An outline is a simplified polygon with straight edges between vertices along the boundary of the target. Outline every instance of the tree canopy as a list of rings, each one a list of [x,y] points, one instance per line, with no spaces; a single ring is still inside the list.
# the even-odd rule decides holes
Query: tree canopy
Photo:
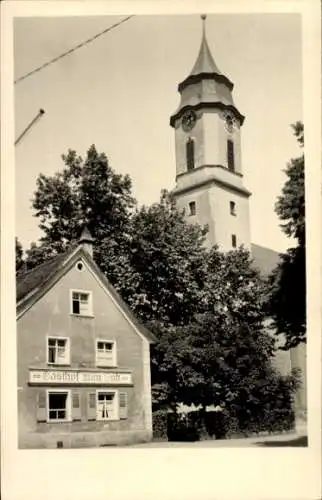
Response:
[[[282,222],[281,227],[285,234],[296,241],[296,246],[289,248],[285,254],[281,255],[281,261],[270,277],[270,287],[269,312],[273,319],[278,333],[285,335],[286,340],[284,348],[288,349],[306,341],[306,262],[305,239],[305,194],[304,171],[304,153],[298,157],[290,160],[285,170],[287,178],[275,207],[277,214]],[[302,122],[298,122],[291,127],[301,148],[304,144],[304,130]]]
[[[256,393],[259,399],[263,394],[261,390],[263,380],[277,376],[271,365],[271,358],[275,349],[274,339],[265,330],[263,321],[264,315],[265,286],[258,273],[253,267],[249,252],[241,248],[226,254],[221,252],[215,247],[208,252],[205,283],[199,294],[199,309],[187,324],[167,327],[159,323],[153,325],[155,334],[160,338],[155,348],[152,363],[152,372],[155,383],[154,400],[156,407],[170,401],[174,406],[180,402],[200,404],[204,407],[211,404],[223,407],[228,404],[249,404]]]
[[[40,245],[33,244],[28,253],[27,266],[30,268],[40,263],[50,257],[67,249],[70,244],[79,238],[81,229],[86,225],[97,242],[97,253],[105,238],[109,238],[111,246],[116,245],[123,245],[127,238],[130,215],[135,205],[135,200],[131,192],[132,184],[129,176],[116,174],[110,166],[104,153],[99,154],[93,144],[89,149],[84,160],[70,149],[67,154],[62,156],[65,168],[52,176],[39,175],[37,179],[37,187],[32,202],[32,206],[39,221],[39,228],[45,233],[40,239]]]

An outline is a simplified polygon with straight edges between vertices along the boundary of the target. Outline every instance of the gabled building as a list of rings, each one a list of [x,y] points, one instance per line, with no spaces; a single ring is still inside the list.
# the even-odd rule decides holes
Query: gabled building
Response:
[[[251,252],[255,265],[265,277],[269,275],[279,262],[279,254],[273,250],[252,243],[250,232],[250,217],[249,200],[252,193],[244,186],[241,145],[241,131],[245,118],[235,104],[232,93],[235,84],[218,68],[211,53],[206,37],[205,22],[206,16],[201,16],[203,21],[201,46],[194,65],[190,73],[178,86],[180,97],[179,106],[169,119],[175,135],[176,184],[173,194],[179,208],[184,210],[188,222],[209,226],[206,242],[207,247],[217,244],[222,251],[229,251],[242,245]],[[300,368],[302,373],[302,389],[297,393],[296,407],[298,415],[306,415],[306,346],[302,344],[296,348],[289,351],[279,351],[274,361],[283,374],[290,373],[292,368]]]
[[[152,415],[150,365],[150,344],[156,339],[137,320],[93,260],[93,239],[85,229],[77,246],[20,276],[17,281],[17,316],[19,448],[95,447],[149,441],[152,437]]]

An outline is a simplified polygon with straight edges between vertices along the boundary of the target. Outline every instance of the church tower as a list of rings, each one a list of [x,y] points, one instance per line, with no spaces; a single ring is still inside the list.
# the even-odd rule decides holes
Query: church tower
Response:
[[[180,105],[170,119],[170,123],[175,133],[176,167],[176,186],[173,192],[179,208],[184,209],[188,220],[192,223],[198,223],[203,226],[208,224],[207,246],[218,244],[221,250],[227,251],[240,246],[250,249],[249,198],[251,194],[244,186],[241,159],[241,128],[245,118],[235,106],[232,95],[233,84],[228,77],[221,73],[214,61],[206,39],[205,21],[206,15],[201,16],[203,25],[201,45],[197,59],[190,74],[177,86],[181,97]]]

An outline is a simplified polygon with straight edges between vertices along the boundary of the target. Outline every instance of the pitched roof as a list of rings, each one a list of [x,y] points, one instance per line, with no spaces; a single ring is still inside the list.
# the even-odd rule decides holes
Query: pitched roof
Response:
[[[274,269],[280,261],[280,254],[273,250],[256,244],[252,244],[251,249],[255,267],[260,270],[261,274],[264,276],[268,276]]]
[[[76,250],[74,246],[67,251],[58,255],[47,261],[24,273],[20,273],[17,278],[16,283],[16,299],[18,303],[27,296],[38,289],[52,277],[54,276],[57,271],[64,263],[67,257],[71,254],[72,250]]]
[[[55,284],[57,280],[69,270],[81,256],[92,269],[101,281],[117,304],[123,311],[140,333],[150,342],[154,342],[157,340],[153,333],[142,325],[94,261],[92,257],[84,250],[82,244],[77,247],[73,246],[67,251],[58,255],[44,263],[25,273],[18,276],[16,285],[17,309],[18,310],[33,304],[38,298]]]

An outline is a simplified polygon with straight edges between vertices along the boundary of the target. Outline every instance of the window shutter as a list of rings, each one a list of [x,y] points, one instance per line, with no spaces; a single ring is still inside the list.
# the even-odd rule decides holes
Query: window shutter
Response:
[[[46,391],[44,390],[39,390],[37,394],[37,421],[40,422],[46,422],[47,420],[46,407]]]
[[[127,419],[128,417],[128,396],[126,392],[120,392],[119,395],[119,413],[120,419]]]
[[[88,420],[96,420],[96,393],[88,393],[87,415]]]
[[[81,416],[80,399],[80,393],[76,392],[73,392],[72,395],[72,419],[75,420],[81,420]]]

